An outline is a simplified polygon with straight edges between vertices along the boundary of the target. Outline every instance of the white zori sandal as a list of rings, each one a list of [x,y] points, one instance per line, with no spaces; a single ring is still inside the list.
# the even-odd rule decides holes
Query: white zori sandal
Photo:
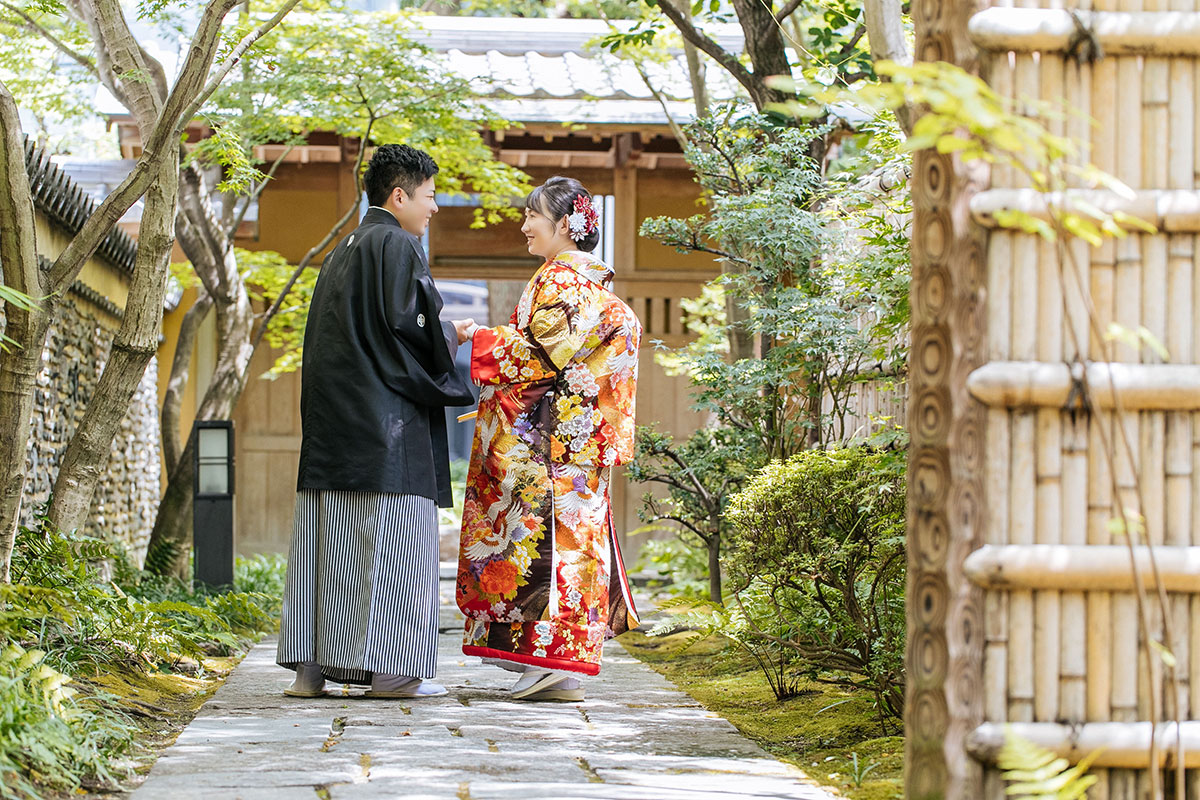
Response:
[[[530,701],[554,701],[577,702],[585,699],[585,692],[576,679],[568,675],[546,670],[532,669],[526,671],[510,690],[510,696],[514,699]]]
[[[364,693],[364,697],[376,699],[408,699],[443,696],[448,693],[444,686],[434,683],[424,681],[420,678],[386,675],[376,673],[372,679],[371,689]]]

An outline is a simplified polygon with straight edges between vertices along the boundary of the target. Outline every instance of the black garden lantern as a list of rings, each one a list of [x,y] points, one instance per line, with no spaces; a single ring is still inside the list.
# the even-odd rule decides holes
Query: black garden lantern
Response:
[[[233,424],[231,420],[197,420],[193,426],[195,468],[194,476],[193,527],[194,576],[195,583],[211,588],[226,590],[232,588],[234,567],[234,455]]]

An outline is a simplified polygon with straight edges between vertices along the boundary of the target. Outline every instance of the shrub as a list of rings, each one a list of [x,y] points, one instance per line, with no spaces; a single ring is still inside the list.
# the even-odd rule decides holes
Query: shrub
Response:
[[[212,595],[194,591],[184,583],[136,570],[117,547],[99,539],[56,531],[43,516],[33,527],[20,527],[12,560],[12,584],[0,586],[0,797],[39,797],[43,791],[112,784],[108,764],[130,747],[133,730],[117,698],[79,681],[86,694],[70,686],[72,675],[89,676],[101,671],[132,672],[175,667],[181,657],[232,653],[261,633],[274,629],[281,601],[285,561],[279,555],[237,560],[234,592]]]
[[[69,684],[70,678],[44,663],[45,652],[11,643],[0,652],[0,797],[38,796],[40,787],[55,789],[77,789],[86,782],[111,782],[106,762],[129,749],[133,727],[103,698],[80,697]]]
[[[867,689],[873,692],[882,715],[900,718],[903,707],[905,486],[903,453],[856,448],[806,451],[764,467],[730,503],[727,515],[732,529],[724,563],[731,585],[730,621],[743,637],[756,645],[756,654],[780,696],[788,693],[785,668],[789,663],[813,679]]]

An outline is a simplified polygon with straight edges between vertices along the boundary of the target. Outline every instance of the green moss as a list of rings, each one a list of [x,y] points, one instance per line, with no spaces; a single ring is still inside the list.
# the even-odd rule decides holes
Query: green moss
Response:
[[[903,738],[879,722],[870,693],[801,680],[799,696],[777,702],[764,676],[748,658],[719,639],[706,639],[679,653],[688,633],[653,638],[633,631],[622,636],[619,642],[635,657],[648,664],[709,709],[719,713],[774,756],[802,768],[811,778],[834,788],[850,800],[892,800],[902,797]],[[861,785],[856,785],[852,760],[857,752]],[[867,776],[860,774],[874,764]]]

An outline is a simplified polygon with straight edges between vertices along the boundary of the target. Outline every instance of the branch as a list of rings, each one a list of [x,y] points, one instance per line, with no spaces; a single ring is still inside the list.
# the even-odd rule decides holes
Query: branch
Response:
[[[165,140],[165,136],[151,141],[149,149],[145,149],[133,169],[117,188],[104,199],[54,262],[47,275],[47,286],[51,292],[60,291],[72,282],[84,263],[91,257],[124,214],[146,191],[155,177],[153,166],[161,157]]]
[[[237,230],[243,222],[251,204],[260,197],[262,192],[273,177],[284,160],[295,147],[294,143],[288,145],[284,152],[277,158],[265,175],[263,179],[249,196],[239,212],[227,229],[227,235],[232,243]]]
[[[188,381],[190,360],[200,326],[213,306],[212,296],[205,291],[201,291],[196,301],[184,315],[176,340],[176,344],[161,413],[161,431],[164,465],[167,475],[173,474],[182,456],[181,444],[179,440],[180,408],[182,393]]]
[[[856,28],[854,33],[850,40],[839,50],[839,55],[844,56],[849,56],[867,31],[866,24],[860,23]]]
[[[704,532],[694,524],[680,517],[667,514],[656,514],[656,521],[672,521],[677,523],[692,531],[703,541],[707,543],[712,539],[712,534]]]
[[[680,125],[676,122],[669,109],[666,98],[652,83],[648,75],[643,68],[641,62],[634,60],[634,65],[647,88],[659,103],[667,120],[669,127],[681,148],[687,148],[688,140],[686,134]]]
[[[146,79],[151,73],[145,59],[147,55],[132,33],[119,0],[70,0],[74,12],[88,27],[95,45],[96,64],[100,80],[121,102],[132,115],[144,140],[149,138],[159,116],[165,95],[156,91],[158,87]]]
[[[94,61],[79,53],[67,45],[22,9],[4,1],[0,5],[22,19],[27,27],[35,33],[45,39],[59,51],[93,74],[96,78],[100,77],[99,71]]]
[[[0,227],[5,233],[0,239],[0,260],[4,265],[4,280],[11,287],[38,300],[42,292],[36,252],[36,228],[18,108],[9,88],[0,80]],[[26,313],[11,307],[6,310],[10,313]]]
[[[668,458],[679,466],[687,476],[692,483],[697,493],[705,502],[711,508],[713,504],[713,499],[711,495],[689,466],[683,460],[678,454],[669,448],[664,448],[657,453]]]
[[[246,51],[281,22],[284,17],[298,4],[299,0],[286,0],[279,11],[244,37],[211,76],[209,81],[181,116],[181,120],[190,120],[216,90],[227,75],[239,62]],[[220,0],[231,8],[241,0]]]
[[[777,22],[781,23],[798,9],[802,4],[803,0],[789,0],[780,11],[775,14],[775,18]]]
[[[252,351],[256,350],[264,337],[270,321],[279,311],[284,300],[301,275],[318,253],[325,249],[352,218],[358,208],[362,190],[362,165],[375,119],[372,115],[368,122],[362,137],[354,168],[355,183],[357,192],[354,200],[343,216],[318,244],[313,246],[300,261],[293,273],[262,319],[261,325],[252,342]]]
[[[689,242],[680,242],[681,245],[686,247],[691,250],[698,252],[705,252],[720,256],[729,261],[747,266],[752,266],[751,261],[728,252],[700,244],[700,243],[694,232]],[[673,242],[670,246],[675,246]]]
[[[669,2],[662,2],[657,5],[677,28],[684,39],[690,42],[715,60],[725,68],[745,87],[752,97],[756,97],[759,87],[753,74],[732,54],[723,48],[714,40],[698,29],[684,12]]]
[[[174,146],[184,122],[191,119],[246,50],[281,20],[300,0],[287,0],[282,10],[245,37],[200,95],[193,94],[196,85],[207,73],[216,48],[223,16],[237,4],[238,0],[213,0],[203,14],[186,61],[177,81],[161,110],[149,137],[143,141],[143,153],[131,173],[88,219],[80,230],[56,260],[49,273],[50,287],[57,290],[70,283],[120,218],[146,190],[155,176],[154,166],[168,146]]]
[[[689,493],[692,489],[675,478],[669,475],[655,475],[644,479],[640,482],[649,482],[658,483],[662,485],[677,489],[682,492]]]

